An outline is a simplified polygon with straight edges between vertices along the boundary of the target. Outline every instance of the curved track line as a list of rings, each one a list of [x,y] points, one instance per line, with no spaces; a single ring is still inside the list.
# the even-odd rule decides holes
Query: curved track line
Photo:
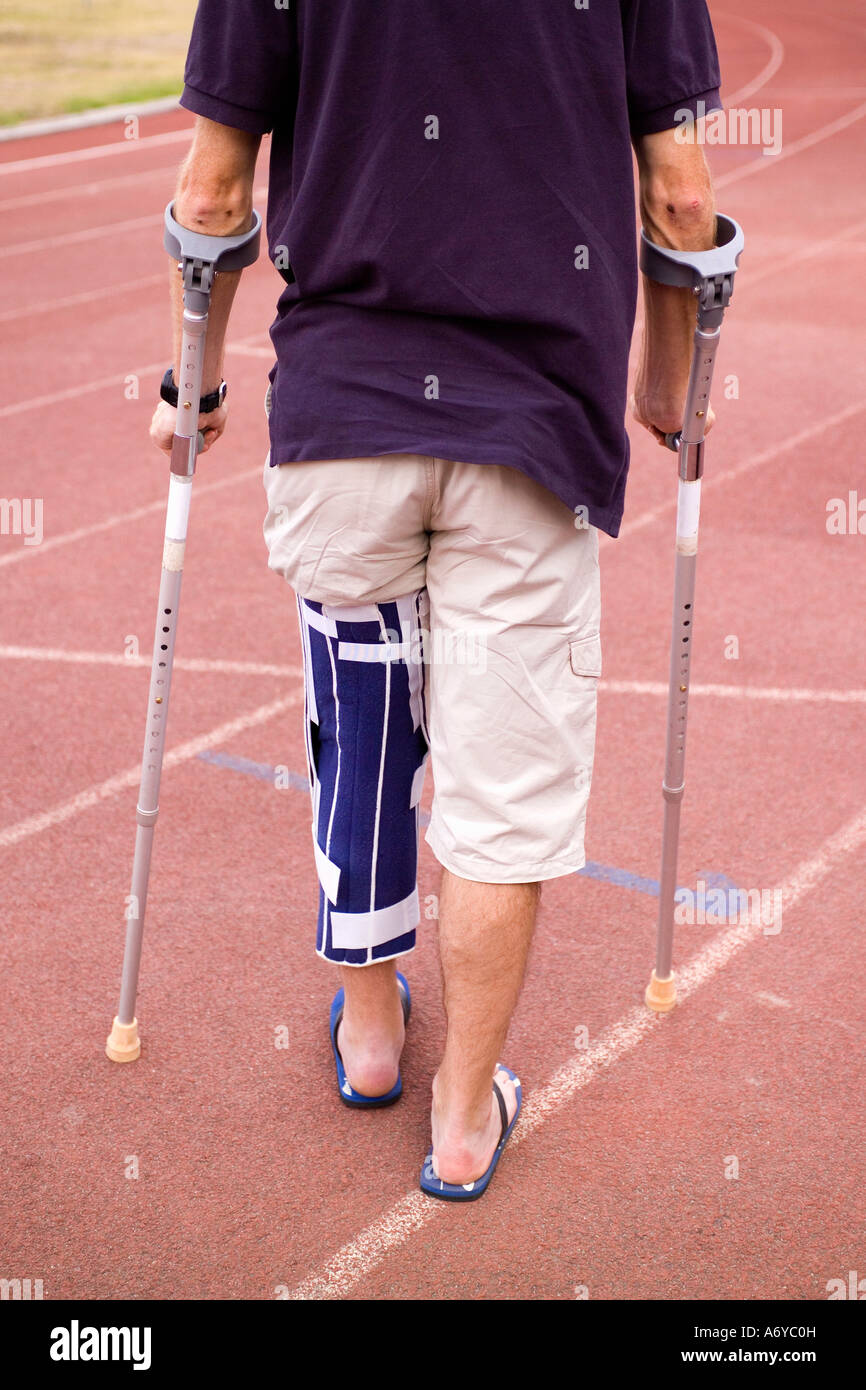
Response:
[[[714,189],[726,187],[740,179],[757,173],[764,169],[777,167],[781,162],[835,135],[866,116],[866,101],[845,115],[796,140],[790,145],[784,146],[778,154],[768,157],[762,154],[746,164],[714,180]]]
[[[344,1298],[391,1253],[444,1212],[444,1206],[416,1191],[405,1196],[287,1295],[292,1300],[334,1300]],[[512,1149],[518,1147],[579,1092],[667,1023],[641,1004],[608,1028],[593,1046],[560,1067],[537,1093],[527,1099],[520,1123],[509,1142]],[[782,911],[789,911],[827,878],[841,861],[866,844],[866,812],[862,812],[828,839],[816,855],[800,864],[782,887]],[[734,926],[719,933],[676,975],[679,1007],[745,948],[763,936],[761,922]]]
[[[141,762],[133,767],[79,793],[74,797],[47,810],[0,830],[0,848],[7,848],[68,820],[79,813],[129,788],[139,786],[141,775]],[[195,758],[200,753],[247,729],[263,724],[278,714],[302,702],[304,692],[296,692],[218,726],[210,731],[172,749],[166,753],[163,762],[163,770]]]
[[[776,33],[765,26],[742,16],[723,11],[718,14],[718,18],[740,24],[759,34],[768,43],[771,53],[770,58],[765,66],[753,80],[727,97],[723,98],[725,107],[738,105],[762,88],[775,74],[781,66],[785,56],[785,48],[783,42]]]

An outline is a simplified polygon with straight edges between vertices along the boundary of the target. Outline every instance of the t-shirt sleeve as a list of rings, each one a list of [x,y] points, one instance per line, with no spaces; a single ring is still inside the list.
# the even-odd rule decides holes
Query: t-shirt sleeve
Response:
[[[219,123],[256,134],[264,134],[293,114],[295,86],[292,76],[295,50],[294,6],[277,6],[273,0],[198,0],[185,68],[181,106]]]
[[[651,134],[673,128],[678,124],[676,113],[688,110],[695,117],[710,111],[722,109],[718,55],[712,25],[705,0],[621,0],[630,127],[633,135]]]

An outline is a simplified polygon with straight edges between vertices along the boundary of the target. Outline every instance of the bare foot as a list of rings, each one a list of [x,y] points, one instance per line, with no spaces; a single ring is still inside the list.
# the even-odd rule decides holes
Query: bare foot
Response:
[[[405,1026],[401,998],[394,981],[393,997],[381,999],[376,1012],[366,1005],[362,1008],[347,999],[343,1017],[338,1026],[335,1039],[350,1086],[361,1095],[372,1098],[387,1094],[397,1082],[401,1055],[405,1038]]]
[[[477,1117],[448,1115],[434,1078],[434,1096],[431,1114],[433,1145],[433,1169],[436,1176],[446,1183],[462,1185],[474,1182],[486,1172],[501,1139],[503,1126],[498,1101],[491,1087],[489,1102]],[[517,1095],[515,1084],[507,1072],[497,1067],[494,1077],[503,1095],[509,1124],[517,1111]]]

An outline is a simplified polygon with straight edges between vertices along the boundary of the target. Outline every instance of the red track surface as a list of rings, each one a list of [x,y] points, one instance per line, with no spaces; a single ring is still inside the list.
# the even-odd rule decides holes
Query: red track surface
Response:
[[[864,187],[864,24],[856,0],[713,5],[729,104],[783,109],[783,154],[741,147],[709,149],[721,207],[745,225],[748,247],[722,340],[719,375],[739,378],[739,399],[715,395],[719,421],[708,450],[680,883],[717,871],[744,888],[785,889],[782,931],[736,940],[725,925],[678,928],[676,966],[701,961],[699,979],[673,1016],[654,1020],[641,1004],[654,953],[655,899],[612,883],[566,877],[547,886],[530,970],[505,1057],[524,1081],[526,1115],[482,1203],[447,1209],[414,1194],[427,1141],[428,1096],[443,1031],[435,933],[428,923],[408,967],[416,1003],[402,1069],[407,1093],[396,1109],[359,1115],[338,1105],[325,1023],[335,975],[312,954],[316,889],[305,796],[189,755],[164,773],[138,1009],[144,1043],[139,1063],[114,1067],[102,1050],[117,998],[137,777],[52,817],[78,795],[139,764],[148,671],[120,662],[130,635],[150,651],[167,474],[146,433],[169,343],[160,219],[185,142],[149,143],[154,135],[188,128],[184,112],[143,121],[137,145],[112,126],[0,145],[3,496],[44,498],[44,544],[0,535],[4,773],[0,802],[6,1099],[1,1276],[43,1278],[46,1298],[272,1298],[278,1286],[301,1295],[388,1299],[571,1299],[582,1285],[592,1299],[825,1298],[827,1281],[863,1267],[862,1064],[866,813],[864,535],[828,535],[827,500],[866,490],[862,459]],[[246,275],[230,330],[231,428],[201,464],[195,488],[168,747],[205,735],[214,751],[303,771],[301,729],[296,707],[221,734],[219,728],[300,691],[298,643],[290,596],[265,567],[259,470],[267,448],[262,402],[278,279],[265,257]],[[653,879],[658,871],[675,486],[672,460],[637,434],[625,530],[604,552],[606,670],[587,852],[593,860]],[[184,669],[190,659],[285,665],[284,674]],[[9,165],[109,144],[118,152],[45,165]],[[421,893],[436,892],[437,866],[424,846]],[[140,399],[124,399],[128,376],[139,378]],[[589,1050],[575,1049],[577,1026],[588,1028]],[[725,659],[728,636],[739,638],[739,659]],[[289,1049],[274,1047],[277,1026],[288,1028]],[[642,693],[614,683],[654,682]]]

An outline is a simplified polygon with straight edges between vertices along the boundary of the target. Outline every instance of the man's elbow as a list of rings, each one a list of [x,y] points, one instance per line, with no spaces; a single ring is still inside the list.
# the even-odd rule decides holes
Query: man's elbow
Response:
[[[248,230],[252,223],[252,189],[245,181],[225,184],[188,176],[180,180],[175,201],[175,216],[181,225],[208,235],[224,236],[233,235]]]
[[[641,198],[643,219],[647,232],[656,243],[673,249],[690,250],[706,249],[715,243],[715,203],[711,188],[687,183],[666,184],[662,181],[654,181],[652,185],[643,189]]]
[[[715,207],[711,175],[701,146],[680,144],[674,130],[640,137],[635,143],[640,176],[641,213],[647,234],[658,244],[672,249],[689,250],[706,249],[714,244],[715,228]]]
[[[179,172],[175,202],[175,216],[182,225],[210,235],[232,235],[248,230],[252,223],[252,210],[256,160],[261,137],[197,117],[193,144]]]

